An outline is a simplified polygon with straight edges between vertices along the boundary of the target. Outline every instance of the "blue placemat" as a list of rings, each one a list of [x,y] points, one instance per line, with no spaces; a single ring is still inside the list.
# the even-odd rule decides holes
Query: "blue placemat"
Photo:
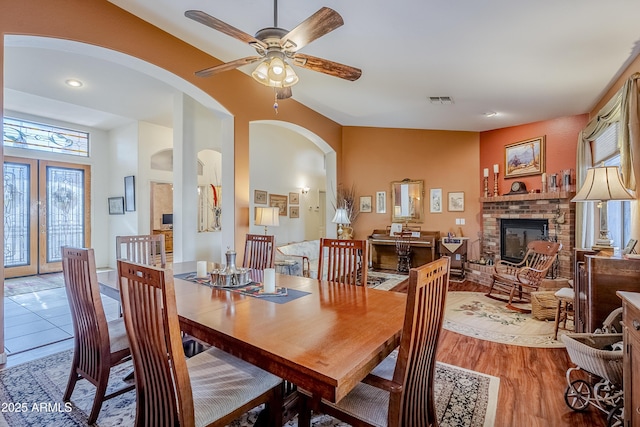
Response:
[[[282,304],[310,294],[309,292],[280,287],[276,289],[276,294],[268,294],[261,292],[262,288],[262,284],[257,282],[251,282],[244,286],[230,288],[228,287],[212,286],[209,278],[197,278],[195,272],[188,273],[176,274],[175,273],[174,278],[185,280],[215,288],[234,292],[272,302]]]

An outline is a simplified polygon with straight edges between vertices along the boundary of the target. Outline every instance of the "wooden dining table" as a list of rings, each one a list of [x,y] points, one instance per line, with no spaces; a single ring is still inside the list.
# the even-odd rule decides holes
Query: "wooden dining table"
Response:
[[[276,286],[285,288],[297,297],[281,303],[266,299],[208,286],[184,279],[174,278],[177,307],[181,328],[187,334],[215,346],[280,377],[308,391],[316,398],[323,398],[333,402],[339,401],[399,344],[405,311],[406,294],[276,273]],[[98,278],[103,293],[118,299],[117,284],[117,271],[98,272]],[[173,263],[174,275],[196,271],[196,262]]]

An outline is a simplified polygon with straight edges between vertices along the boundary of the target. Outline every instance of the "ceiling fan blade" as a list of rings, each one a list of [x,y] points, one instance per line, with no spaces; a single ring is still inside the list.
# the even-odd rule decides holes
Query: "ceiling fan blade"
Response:
[[[293,64],[304,68],[334,76],[351,81],[355,81],[361,76],[362,72],[360,69],[335,62],[324,59],[303,54],[295,54],[292,58]]]
[[[297,26],[287,34],[281,38],[280,45],[286,50],[290,52],[294,52],[305,46],[311,42],[343,25],[344,21],[338,12],[328,7],[323,7],[315,13]]]
[[[199,77],[208,77],[218,73],[235,69],[241,66],[249,64],[257,61],[263,58],[260,56],[252,56],[239,59],[219,65],[208,68],[195,72],[195,75]]]
[[[197,10],[189,10],[185,12],[185,16],[189,18],[241,41],[253,46],[258,45],[266,50],[268,46],[263,42],[248,34],[204,12]]]

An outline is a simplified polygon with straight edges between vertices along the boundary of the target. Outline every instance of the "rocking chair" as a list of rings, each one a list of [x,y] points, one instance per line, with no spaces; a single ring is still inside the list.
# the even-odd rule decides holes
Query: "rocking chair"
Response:
[[[532,241],[527,246],[527,251],[522,261],[518,264],[502,260],[497,262],[494,267],[493,278],[487,297],[508,302],[506,308],[528,314],[531,310],[514,306],[513,303],[524,303],[531,302],[531,292],[536,291],[555,261],[559,252],[562,247],[561,243],[545,241]],[[509,296],[493,295],[495,291]]]

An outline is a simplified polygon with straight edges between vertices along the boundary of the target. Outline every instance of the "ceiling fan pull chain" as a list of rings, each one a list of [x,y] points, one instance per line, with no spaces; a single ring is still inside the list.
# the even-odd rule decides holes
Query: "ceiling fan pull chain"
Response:
[[[278,96],[276,88],[274,88],[274,102],[273,106],[276,116],[278,113]]]

